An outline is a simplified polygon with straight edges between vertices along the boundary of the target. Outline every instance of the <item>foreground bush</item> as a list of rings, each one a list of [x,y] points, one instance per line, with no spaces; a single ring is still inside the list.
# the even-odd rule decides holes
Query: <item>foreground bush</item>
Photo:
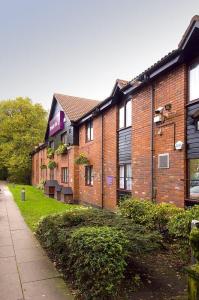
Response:
[[[132,199],[128,199],[121,203],[121,204],[119,208],[119,214],[130,219],[136,224],[144,225],[148,228],[157,230],[161,232],[162,233],[164,233],[168,231],[168,224],[173,217],[173,216],[177,216],[179,214],[184,210],[181,209],[176,207],[175,205],[167,203],[155,204],[150,201],[144,200]]]
[[[104,299],[116,295],[122,279],[126,265],[125,259],[126,253],[126,246],[128,241],[122,232],[109,227],[83,227],[74,231],[69,241],[69,260],[68,264],[70,272],[74,275],[78,287],[81,293],[85,295],[87,299]]]
[[[199,220],[199,206],[197,205],[196,205],[191,208],[183,211],[172,218],[169,223],[169,233],[173,236],[178,239],[183,239],[187,241],[188,244],[191,227],[191,221],[195,219],[198,220]]]
[[[93,295],[94,291],[91,286],[95,286],[96,293],[100,295],[100,299],[105,299],[105,294],[110,299],[111,294],[117,293],[117,286],[122,278],[123,268],[125,268],[125,274],[128,274],[128,268],[131,268],[133,260],[143,253],[149,252],[160,247],[161,243],[161,237],[159,233],[149,231],[143,226],[134,224],[132,220],[117,215],[112,213],[90,208],[81,208],[59,214],[48,216],[44,218],[39,222],[36,233],[39,240],[48,253],[59,266],[66,277],[70,275],[69,280],[73,278],[78,287],[81,291],[88,298],[87,290]],[[106,269],[102,261],[106,262]],[[103,275],[106,279],[102,280]],[[83,282],[86,275],[85,283]],[[97,277],[93,275],[95,272]],[[118,263],[114,260],[117,259]],[[99,281],[102,281],[101,285]]]

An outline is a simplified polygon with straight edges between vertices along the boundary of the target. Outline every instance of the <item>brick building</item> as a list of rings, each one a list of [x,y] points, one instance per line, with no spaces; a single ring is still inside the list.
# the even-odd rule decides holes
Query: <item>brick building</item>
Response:
[[[118,199],[127,195],[144,199],[152,199],[157,202],[167,202],[174,203],[179,206],[190,205],[199,201],[199,16],[194,16],[177,48],[134,79],[129,82],[121,80],[117,80],[110,96],[102,102],[57,94],[53,96],[52,104],[44,143],[39,145],[32,153],[32,184],[36,185],[42,180],[46,180],[45,193],[62,201],[86,203],[113,210],[116,206]],[[51,159],[47,158],[47,152],[53,152],[49,148],[56,150],[60,144],[68,146],[62,149],[64,153],[51,155]],[[56,163],[53,168],[49,169],[49,160]],[[77,165],[77,157],[82,163]]]

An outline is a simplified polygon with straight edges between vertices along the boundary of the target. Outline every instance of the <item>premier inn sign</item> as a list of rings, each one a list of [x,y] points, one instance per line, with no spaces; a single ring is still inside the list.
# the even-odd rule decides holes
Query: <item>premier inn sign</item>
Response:
[[[59,131],[63,129],[64,129],[64,113],[63,111],[59,111],[50,122],[50,136],[52,136]]]

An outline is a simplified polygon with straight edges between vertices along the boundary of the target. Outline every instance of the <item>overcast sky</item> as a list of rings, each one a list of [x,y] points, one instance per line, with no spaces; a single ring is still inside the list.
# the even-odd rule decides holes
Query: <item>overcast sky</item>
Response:
[[[199,0],[145,0],[141,1],[126,0],[22,0],[0,0],[0,100],[22,96],[28,96],[35,102],[41,102],[45,108],[49,108],[54,92],[94,99],[102,100],[109,95],[117,78],[130,80],[170,51],[176,48],[193,15],[199,14]]]

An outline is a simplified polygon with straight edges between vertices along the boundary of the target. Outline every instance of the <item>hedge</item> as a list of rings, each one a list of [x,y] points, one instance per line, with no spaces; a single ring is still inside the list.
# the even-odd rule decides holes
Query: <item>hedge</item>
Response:
[[[119,209],[119,214],[132,220],[133,223],[143,225],[153,230],[157,230],[161,233],[166,233],[168,230],[168,225],[171,219],[184,211],[180,208],[177,208],[175,205],[167,203],[155,204],[150,201],[146,200],[132,199],[127,199],[120,204]]]
[[[131,266],[135,257],[139,257],[142,253],[146,253],[159,248],[161,245],[161,238],[160,234],[156,232],[152,232],[140,225],[136,225],[132,221],[112,213],[90,208],[81,208],[59,214],[48,216],[39,221],[36,234],[41,243],[48,253],[57,264],[67,278],[73,282],[87,299],[94,299],[97,297],[100,299],[110,299],[111,295],[114,297],[124,273],[127,274],[129,266]],[[99,261],[93,271],[94,262]],[[103,264],[103,258],[106,263],[107,269]],[[85,262],[86,268],[81,267]],[[86,282],[82,279],[87,276]],[[117,257],[118,264],[114,261]],[[104,273],[104,282],[102,279]],[[93,275],[95,271],[96,276]]]

